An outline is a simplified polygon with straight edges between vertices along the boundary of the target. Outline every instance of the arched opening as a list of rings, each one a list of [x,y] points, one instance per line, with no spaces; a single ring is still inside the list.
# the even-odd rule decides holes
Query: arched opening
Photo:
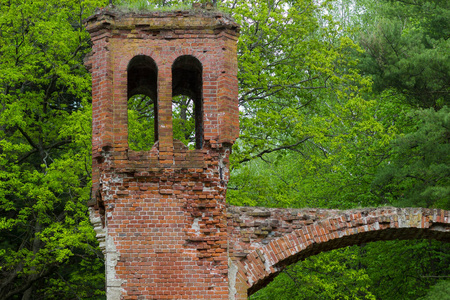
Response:
[[[177,58],[172,66],[172,110],[173,132],[174,138],[180,140],[188,146],[198,149],[202,149],[203,139],[203,112],[202,79],[202,66],[199,60],[193,56],[185,55]]]
[[[149,150],[158,139],[157,108],[158,110],[157,95],[157,80],[158,72],[156,64],[152,58],[144,55],[137,55],[131,59],[128,65],[127,72],[127,95],[128,125],[128,144],[131,149],[136,151]]]
[[[281,272],[268,285],[249,296],[248,300],[277,299],[415,299],[425,296],[430,293],[430,288],[436,285],[439,281],[448,280],[450,273],[450,243],[439,241],[418,239],[401,241],[397,240],[372,242],[359,245],[350,246],[322,252],[288,266]],[[447,289],[450,289],[450,281],[447,281]],[[427,297],[419,299],[433,299]]]
[[[238,207],[229,207],[228,212],[239,221],[229,237],[233,242],[234,249],[229,250],[232,258],[229,279],[233,283],[231,291],[241,299],[252,295],[269,284],[278,275],[285,272],[289,266],[321,253],[350,246],[361,246],[368,243],[380,241],[409,240],[434,240],[442,242],[438,247],[448,247],[443,255],[449,256],[450,252],[447,244],[450,239],[450,212],[438,209],[412,208],[398,208],[386,207],[344,211],[322,210],[317,211],[286,209],[263,209],[259,208],[242,210]],[[428,274],[425,276],[449,276],[442,273],[437,275]],[[448,266],[450,255],[443,265]],[[241,230],[241,223],[245,225],[245,230]],[[343,259],[347,259],[347,255],[342,255]],[[261,227],[265,228],[266,234]]]
[[[386,228],[379,229],[378,225],[372,226],[358,224],[354,224],[347,224],[348,227],[343,231],[339,230],[342,236],[335,236],[331,233],[328,240],[316,237],[297,245],[299,252],[291,248],[289,250],[294,252],[285,257],[277,256],[282,259],[271,266],[271,272],[257,274],[262,276],[256,281],[254,280],[248,291],[249,296],[268,285],[275,278],[289,266],[303,260],[321,253],[344,248],[350,246],[360,246],[369,243],[383,241],[418,240],[426,239],[441,242],[448,243],[450,234],[448,230],[448,225],[436,224],[428,228],[406,227],[401,228],[395,227],[394,223],[387,225],[386,223]],[[287,250],[288,245],[281,245],[279,241],[286,238],[280,238],[274,240],[259,250],[259,256],[269,259],[264,262],[270,265],[270,259],[264,248],[272,248],[276,245],[280,245],[279,251],[283,252]],[[312,224],[307,234],[315,235],[311,230],[316,230],[320,231],[324,230],[322,226]],[[293,241],[292,236],[299,233],[287,235],[286,239]],[[256,265],[250,264],[247,269],[253,269]],[[262,270],[266,270],[264,263],[263,266],[259,266]],[[303,240],[303,238],[299,238],[298,241]],[[391,217],[395,218],[395,214]]]

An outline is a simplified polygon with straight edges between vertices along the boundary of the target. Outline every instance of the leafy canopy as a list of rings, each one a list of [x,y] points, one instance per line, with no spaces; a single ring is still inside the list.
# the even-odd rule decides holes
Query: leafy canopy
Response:
[[[90,51],[88,34],[83,30],[82,19],[91,14],[95,6],[102,5],[103,1],[86,0],[42,1],[9,0],[0,2],[0,232],[0,299],[43,299],[69,298],[99,299],[102,293],[102,265],[94,233],[88,218],[86,203],[90,196],[90,129],[91,119],[90,90],[90,77],[83,65],[83,56]]]

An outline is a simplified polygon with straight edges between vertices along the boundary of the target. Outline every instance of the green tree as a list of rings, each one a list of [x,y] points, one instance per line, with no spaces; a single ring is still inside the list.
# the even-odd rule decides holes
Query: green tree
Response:
[[[379,92],[391,88],[402,94],[406,95],[405,99],[410,105],[425,108],[431,107],[438,109],[445,105],[450,103],[450,85],[448,79],[450,75],[450,5],[448,1],[434,0],[416,0],[412,1],[356,1],[365,8],[365,13],[361,15],[361,26],[359,38],[360,44],[366,51],[362,57],[360,66],[363,72],[372,76],[374,81],[374,90]]]
[[[89,38],[82,25],[82,20],[90,14],[95,6],[103,4],[103,1],[87,0],[42,1],[38,0],[10,0],[0,2],[0,260],[0,299],[97,299],[102,296],[103,275],[101,258],[93,230],[88,219],[86,202],[90,196],[90,127],[91,117],[90,92],[90,77],[83,64],[83,57],[89,50]]]
[[[441,279],[445,279],[450,273],[450,251],[448,243],[424,240],[414,240],[410,241],[395,241],[371,243],[360,247],[359,256],[360,263],[371,280],[371,285],[369,289],[378,299],[416,299],[427,294],[429,288],[435,284]]]
[[[155,140],[154,135],[155,121],[154,104],[150,97],[141,94],[131,97],[128,101],[128,140],[130,148],[137,151],[144,150],[150,150],[154,144]]]
[[[294,265],[290,266],[265,288],[252,295],[251,300],[274,299],[405,299],[433,299],[447,290],[449,282],[440,280],[445,280],[450,272],[449,264],[450,256],[448,243],[423,240],[399,241],[377,242],[330,251],[310,257]]]
[[[326,128],[321,122],[307,123],[318,116],[324,116],[326,120],[342,116],[337,104],[350,103],[353,99],[334,92],[339,85],[328,85],[328,89],[315,89],[313,100],[300,110],[295,110],[294,97],[265,97],[251,110],[244,110],[243,129],[236,151],[246,150],[248,155],[237,160],[242,163],[235,169],[229,186],[228,199],[237,204],[294,207],[316,206],[341,208],[385,204],[431,206],[446,208],[448,204],[448,123],[448,108],[440,110],[448,101],[448,37],[441,25],[448,23],[448,3],[438,1],[431,3],[417,1],[413,3],[383,2],[383,7],[377,6],[379,2],[358,2],[350,4],[362,17],[344,15],[347,26],[361,26],[335,32],[335,38],[343,34],[360,39],[365,54],[349,49],[344,58],[348,61],[360,59],[358,67],[374,80],[374,92],[358,93],[369,105],[363,110],[356,110],[357,119],[344,118]],[[370,265],[362,252],[357,254],[357,260],[367,262],[359,266],[369,278],[368,292],[380,299],[416,298],[425,294],[428,287],[437,281],[423,276],[435,275],[431,269],[446,261],[442,256],[448,255],[448,248],[443,247],[441,251],[434,251],[433,245],[424,243],[419,247],[413,243],[387,243],[373,244],[364,247],[366,252],[379,254],[370,256]],[[306,299],[306,294],[290,288],[302,275],[289,277],[281,274],[268,289],[254,296],[259,299],[284,298]],[[302,141],[301,145],[282,143],[294,136],[296,127],[291,125],[283,112],[288,110],[296,115],[304,115],[299,127],[306,131],[311,128],[304,140],[298,138],[293,141]],[[330,277],[318,279],[320,285],[326,286],[340,280],[343,275],[333,277],[330,271]],[[401,253],[416,253],[428,253],[426,263],[418,256],[401,257]],[[339,253],[332,251],[326,265],[339,263]],[[411,107],[433,107],[437,110],[410,112]],[[312,139],[315,129],[325,133],[322,140]],[[345,64],[336,64],[337,71],[348,72],[349,66]],[[293,267],[298,269],[297,275],[306,272],[300,263]],[[448,270],[442,267],[438,276],[448,276]],[[341,17],[329,5],[331,15]],[[352,272],[351,268],[343,268],[343,274]],[[373,130],[359,130],[365,124]],[[416,176],[418,171],[422,177],[414,180],[410,176]],[[336,133],[345,133],[346,140]],[[390,248],[384,253],[376,250]],[[398,137],[395,143],[390,143],[394,137]],[[323,299],[333,298],[322,294]],[[328,24],[322,20],[316,24]],[[321,42],[331,39],[316,39]],[[383,271],[390,276],[383,277]],[[401,289],[402,285],[411,289]]]
[[[450,108],[445,106],[437,112],[433,109],[419,110],[414,111],[409,115],[416,126],[415,130],[400,137],[394,142],[389,164],[383,167],[378,173],[373,183],[375,189],[380,190],[380,197],[390,198],[389,202],[403,206],[437,207],[446,209],[450,209]]]
[[[432,287],[431,287],[426,296],[419,298],[421,300],[445,300],[450,299],[450,282],[447,280],[443,280],[441,281],[440,281]]]
[[[333,9],[331,1],[318,4],[300,1],[254,1],[234,2],[235,6],[231,11],[243,25],[239,42],[239,72],[241,116],[241,134],[235,146],[232,158],[233,168],[227,199],[234,205],[244,204],[295,207],[313,206],[328,207],[351,207],[357,205],[373,205],[375,197],[370,193],[371,177],[384,155],[387,146],[393,135],[391,129],[375,117],[379,108],[376,101],[365,96],[370,92],[371,81],[357,73],[355,52],[360,51],[359,47],[346,37],[345,32],[333,18],[332,14],[323,13]],[[272,190],[266,187],[261,194],[258,189],[266,183],[277,187]],[[269,197],[262,196],[266,191]]]
[[[279,275],[275,281],[269,284],[266,288],[259,291],[249,298],[251,300],[278,299],[282,300],[295,299],[376,299],[369,289],[371,285],[371,281],[365,269],[359,267],[359,249],[356,247],[349,247],[319,254],[309,258],[302,262],[288,267]]]
[[[450,72],[450,45],[449,41],[450,7],[448,1],[432,0],[402,1],[382,1],[376,2],[359,0],[354,3],[365,8],[364,12],[360,17],[360,34],[356,36],[365,52],[361,57],[360,69],[374,79],[374,92],[382,97],[383,106],[393,101],[404,107],[396,121],[398,133],[397,138],[391,145],[391,151],[386,155],[387,159],[380,166],[372,186],[378,197],[378,202],[406,206],[419,206],[448,208],[449,202],[448,180],[449,176],[448,133],[448,109],[450,90],[449,82]]]

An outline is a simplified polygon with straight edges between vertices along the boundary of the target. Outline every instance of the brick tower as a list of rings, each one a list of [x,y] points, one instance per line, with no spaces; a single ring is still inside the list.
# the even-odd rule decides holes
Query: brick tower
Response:
[[[229,175],[228,162],[231,147],[238,135],[237,41],[239,29],[235,22],[221,12],[199,9],[185,11],[133,13],[125,13],[110,8],[98,11],[84,22],[93,42],[93,52],[86,62],[92,73],[93,115],[93,195],[90,204],[91,217],[106,260],[107,299],[228,299],[227,241],[225,195]],[[133,151],[128,144],[128,99],[136,94],[142,94],[152,99],[154,116],[154,145],[149,151]],[[195,106],[195,139],[191,146],[192,150],[174,138],[172,120],[173,96],[186,95],[193,99]]]

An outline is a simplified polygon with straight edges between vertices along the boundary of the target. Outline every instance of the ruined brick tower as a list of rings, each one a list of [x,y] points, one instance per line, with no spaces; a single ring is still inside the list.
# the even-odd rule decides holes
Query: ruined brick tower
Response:
[[[237,58],[236,47],[239,29],[236,23],[220,12],[197,9],[188,11],[153,12],[134,14],[104,9],[85,21],[93,43],[93,51],[86,63],[91,70],[93,86],[93,196],[90,204],[91,218],[105,254],[107,295],[110,299],[228,299],[227,241],[225,195],[229,175],[228,162],[231,147],[238,135],[238,109]],[[132,151],[128,142],[128,99],[137,94],[142,94],[151,98],[154,108],[154,121],[155,143],[150,151]],[[173,96],[186,95],[192,98],[195,104],[195,141],[189,150],[187,146],[173,138],[172,112]]]

